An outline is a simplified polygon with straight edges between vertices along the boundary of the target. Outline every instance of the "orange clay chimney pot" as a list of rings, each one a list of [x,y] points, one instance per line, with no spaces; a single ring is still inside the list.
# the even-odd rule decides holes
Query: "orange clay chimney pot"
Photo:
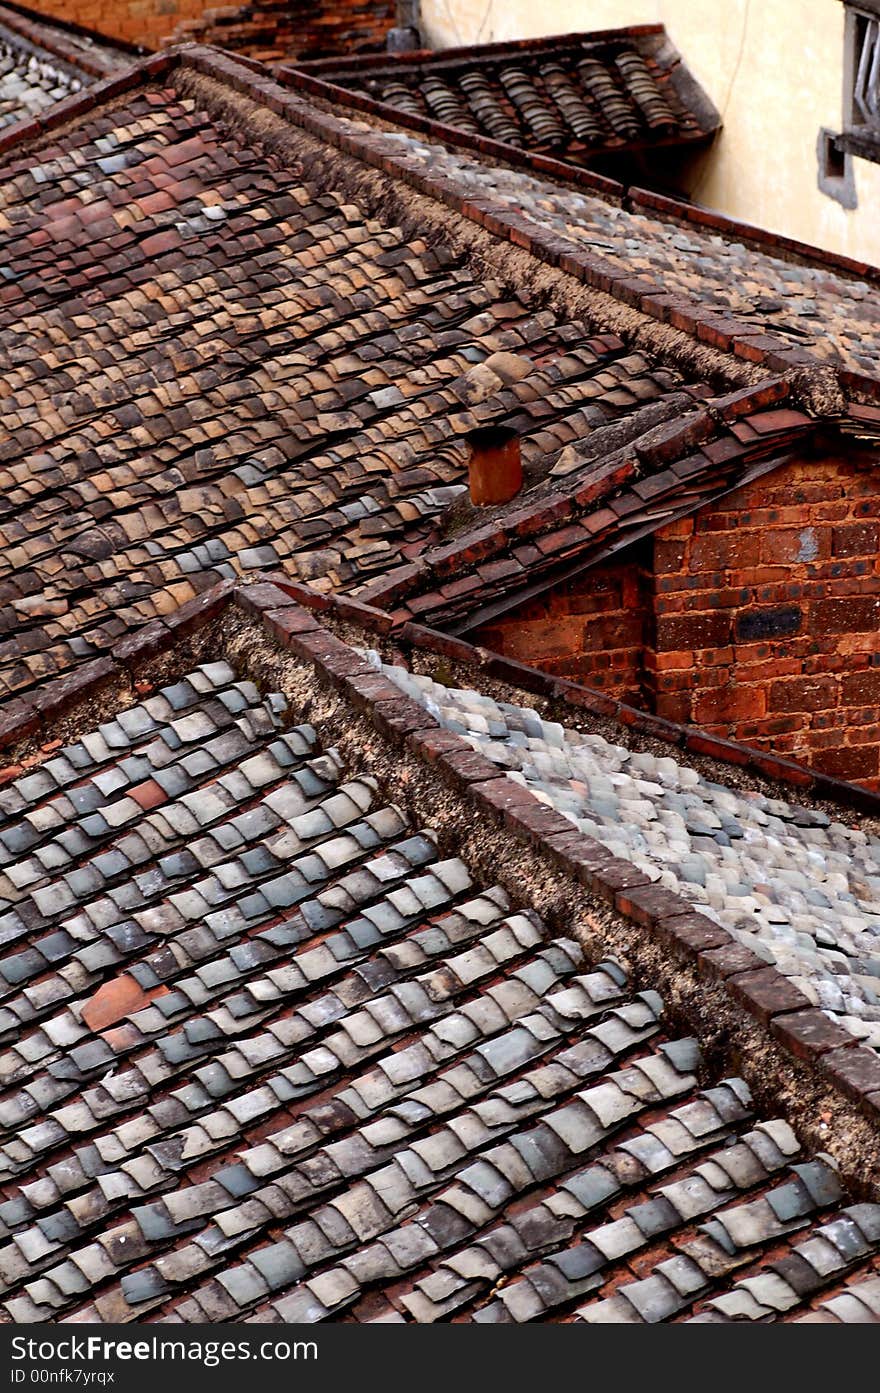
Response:
[[[473,504],[483,506],[505,503],[515,497],[522,487],[523,476],[519,435],[510,427],[492,426],[474,430],[467,435],[469,454],[468,464],[470,497]]]

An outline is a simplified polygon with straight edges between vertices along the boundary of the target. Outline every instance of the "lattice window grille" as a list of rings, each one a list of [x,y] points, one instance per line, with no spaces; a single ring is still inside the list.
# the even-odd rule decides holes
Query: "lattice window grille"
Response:
[[[854,72],[853,99],[854,114],[858,123],[880,128],[880,18],[861,14],[858,18]]]

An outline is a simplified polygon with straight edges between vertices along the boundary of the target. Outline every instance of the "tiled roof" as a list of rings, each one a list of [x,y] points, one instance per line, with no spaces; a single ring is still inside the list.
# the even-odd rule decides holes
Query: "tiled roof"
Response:
[[[828,266],[748,244],[746,231],[741,238],[686,219],[687,207],[647,194],[630,199],[626,208],[598,193],[559,187],[528,172],[481,164],[467,154],[406,138],[407,152],[433,174],[449,177],[476,196],[489,196],[494,204],[524,214],[541,227],[597,255],[612,273],[651,281],[660,295],[691,299],[706,312],[735,319],[754,334],[775,336],[820,358],[875,377],[880,373],[880,324],[876,310],[878,276],[868,282]]]
[[[875,1049],[880,1049],[880,836],[834,822],[827,812],[712,781],[674,758],[634,752],[601,736],[540,720],[531,709],[499,701],[475,691],[461,691],[380,661],[373,657],[383,674],[494,763],[614,853],[638,867],[654,883],[678,892],[798,985],[810,1000]]]
[[[577,171],[559,164],[555,183],[505,166],[503,159],[482,160],[455,148],[342,116],[343,123],[369,147],[371,158],[381,165],[391,159],[402,177],[442,198],[496,234],[670,328],[769,371],[750,394],[739,391],[704,402],[679,424],[670,421],[634,440],[591,432],[580,446],[547,459],[546,486],[528,489],[507,507],[457,526],[454,539],[427,546],[414,563],[366,584],[361,597],[407,616],[455,627],[471,627],[545,585],[583,568],[777,463],[810,432],[811,417],[826,415],[844,434],[875,443],[880,429],[880,340],[874,307],[880,273],[649,193],[576,180]],[[816,394],[786,403],[797,380],[814,382]],[[291,85],[310,90],[308,81],[289,69]],[[348,99],[337,93],[341,113]]]
[[[503,508],[481,509],[453,539],[424,547],[416,557],[363,587],[360,597],[402,619],[413,618],[455,631],[470,630],[528,596],[579,572],[666,524],[787,461],[812,434],[816,423],[807,415],[785,405],[786,382],[776,379],[755,389],[690,403],[672,419],[659,422],[615,449],[613,427],[606,451],[601,429],[587,435],[583,445],[568,446],[551,458],[545,480]],[[489,409],[504,402],[500,393]]]
[[[94,80],[131,63],[130,55],[113,46],[75,33],[41,18],[29,17],[0,5],[0,130],[37,114],[88,85]]]
[[[505,193],[470,197],[486,166],[316,108],[260,75],[210,51],[194,48],[158,58],[64,105],[8,138],[0,208],[12,238],[0,296],[7,443],[2,447],[0,688],[9,696],[34,693],[43,680],[100,655],[130,627],[164,613],[224,575],[275,565],[327,589],[359,591],[400,611],[459,624],[463,612],[499,604],[566,567],[585,564],[783,458],[812,432],[818,416],[855,435],[877,436],[880,409],[850,398],[878,385],[829,368],[785,339],[702,311],[699,301],[630,275],[627,212],[596,196],[596,214],[614,220],[613,260],[540,228],[535,217],[506,213]],[[474,519],[464,505],[467,430],[500,418],[522,434],[527,489],[504,515]],[[821,312],[868,288],[825,270]],[[742,245],[738,251],[764,273],[773,258]],[[714,274],[712,257],[694,256],[705,279]],[[265,134],[249,145],[240,134],[249,124]]]
[[[486,169],[461,154],[437,155],[437,171],[426,172],[429,151],[406,138],[321,111],[260,75],[210,51],[194,48],[154,58],[9,136],[0,199],[11,246],[0,292],[6,442],[0,449],[1,692],[12,698],[107,651],[126,631],[186,601],[222,576],[276,565],[325,589],[362,592],[400,611],[458,623],[463,612],[496,604],[569,565],[580,566],[781,459],[811,434],[817,415],[858,435],[877,435],[880,410],[846,400],[854,385],[786,342],[732,322],[740,340],[694,318],[700,308],[672,295],[673,314],[653,286],[578,256],[574,240],[540,243],[537,222],[506,215],[504,198],[469,200],[470,181]],[[466,431],[499,418],[522,434],[527,488],[504,516],[473,518],[466,508]],[[597,199],[604,216],[633,216]]]
[[[880,1205],[853,1199],[830,1156],[801,1143],[785,1117],[756,1103],[745,1080],[702,1057],[698,1041],[672,1028],[652,982],[634,987],[616,960],[586,954],[574,918],[565,933],[545,923],[527,876],[516,901],[464,852],[443,851],[459,812],[475,817],[479,760],[448,733],[421,729],[422,755],[395,737],[430,720],[351,651],[272,586],[253,587],[204,640],[213,655],[152,689],[121,703],[106,688],[99,725],[68,708],[80,729],[4,785],[0,798],[5,988],[0,1003],[4,1188],[0,1266],[4,1308],[13,1321],[461,1321],[876,1320]],[[413,785],[447,759],[466,782],[431,803],[435,828],[419,823]],[[293,643],[298,662],[269,645],[267,627]],[[288,690],[265,685],[268,674],[284,671]],[[259,687],[240,670],[251,661],[262,671]],[[192,649],[165,652],[166,669]]]
[[[521,429],[531,499],[514,529],[533,573],[613,530],[617,538],[773,462],[825,422],[871,435],[873,406],[845,400],[855,382],[778,348],[660,336],[639,292],[541,249],[490,200],[468,209],[465,186],[397,137],[312,108],[254,71],[198,50],[154,58],[1,141],[0,211],[11,252],[0,283],[3,403],[0,524],[5,640],[0,744],[16,762],[0,774],[1,1299],[12,1321],[289,1321],[875,1319],[880,1237],[876,1151],[880,1066],[875,1050],[875,838],[787,800],[765,801],[548,723],[518,694],[485,691],[479,670],[453,686],[441,656],[467,647],[434,634],[429,684],[374,667],[339,636],[415,668],[413,607],[349,632],[362,607],[328,592],[363,589],[402,558],[404,603],[423,592],[425,544],[444,586],[454,552],[463,582],[513,540],[496,517],[475,537],[462,504],[465,432],[499,416]],[[267,564],[319,581],[301,609],[286,588],[211,583]],[[759,861],[786,858],[767,893]]]
[[[707,139],[719,126],[719,115],[683,64],[661,25],[647,26],[434,52],[426,51],[355,59],[337,58],[304,66],[308,86],[317,94],[344,99],[359,108],[403,122],[413,128],[486,150],[486,142],[500,143],[524,152],[549,154],[575,164],[587,164],[598,156]]]
[[[676,199],[587,174],[560,163],[549,177],[509,166],[502,154],[483,159],[451,144],[388,128],[372,125],[368,141],[379,160],[384,149],[406,178],[422,179],[473,210],[474,218],[568,271],[578,263],[586,280],[674,327],[693,333],[726,351],[738,337],[743,339],[742,356],[760,363],[775,347],[796,350],[802,359],[828,363],[875,382],[880,374],[880,327],[875,309],[880,270],[785,239]],[[295,68],[281,71],[290,86],[310,89]],[[363,130],[362,118],[347,119],[351,130]],[[337,92],[340,114],[345,110],[344,92]]]
[[[0,525],[4,641],[0,650],[3,691],[14,694],[105,650],[109,641],[235,570],[280,565],[332,588],[356,588],[425,545],[436,519],[465,488],[464,432],[488,411],[511,411],[524,434],[527,465],[578,441],[584,430],[642,413],[674,414],[690,403],[688,375],[610,335],[594,335],[588,320],[549,308],[474,270],[466,256],[379,222],[313,174],[290,180],[297,153],[311,160],[316,147],[297,131],[284,161],[234,139],[188,95],[155,89],[134,91],[110,108],[89,113],[59,145],[50,142],[5,170],[0,206],[14,236],[0,296],[4,385]],[[528,372],[491,407],[482,408],[470,372],[480,361],[509,351],[525,359]]]

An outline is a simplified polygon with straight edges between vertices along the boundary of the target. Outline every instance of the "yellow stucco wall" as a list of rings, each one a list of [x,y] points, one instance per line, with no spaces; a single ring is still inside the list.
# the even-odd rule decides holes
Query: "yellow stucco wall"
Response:
[[[816,144],[820,128],[842,129],[844,6],[839,0],[651,0],[455,0],[422,0],[422,27],[434,47],[505,40],[647,22],[663,22],[687,63],[723,115],[724,130],[688,191],[696,200],[739,218],[844,254],[880,265],[880,166],[859,158],[853,160],[858,207],[850,212],[818,190]]]

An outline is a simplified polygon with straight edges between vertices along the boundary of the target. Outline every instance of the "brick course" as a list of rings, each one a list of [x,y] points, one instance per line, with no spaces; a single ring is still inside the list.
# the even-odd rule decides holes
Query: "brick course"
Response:
[[[109,38],[156,49],[168,43],[195,40],[266,60],[297,57],[315,57],[382,47],[396,15],[393,0],[337,0],[332,5],[325,0],[259,0],[256,4],[220,5],[214,0],[79,0],[28,0],[30,10],[82,27]]]
[[[633,549],[626,560],[598,566],[476,631],[470,636],[473,642],[561,677],[574,677],[621,699],[641,705],[644,700],[643,656],[649,633],[650,545]]]
[[[656,652],[646,654],[650,707],[663,717],[699,724],[713,734],[742,741],[795,758],[831,775],[877,786],[880,773],[880,558],[877,553],[879,500],[868,459],[855,454],[799,460],[656,534],[655,546]]]

